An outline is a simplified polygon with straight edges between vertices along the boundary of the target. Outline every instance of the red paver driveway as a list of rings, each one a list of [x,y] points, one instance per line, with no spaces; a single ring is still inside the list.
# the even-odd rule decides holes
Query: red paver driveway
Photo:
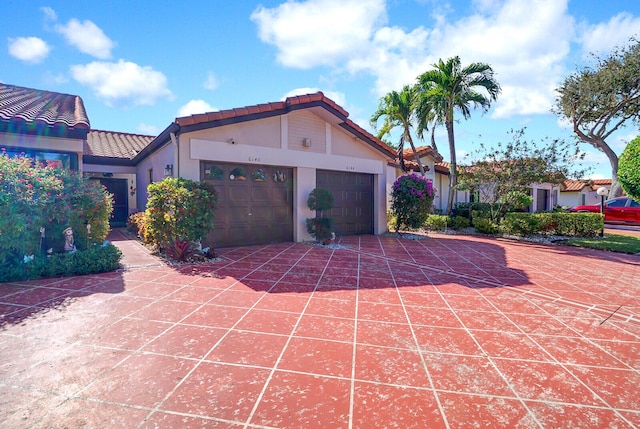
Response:
[[[158,428],[455,428],[470,427],[569,428],[640,427],[640,257],[563,247],[553,247],[479,237],[437,236],[415,241],[386,236],[347,237],[331,248],[292,243],[221,250],[221,263],[183,267],[151,266],[101,275],[0,285],[0,422],[7,428],[105,427]]]

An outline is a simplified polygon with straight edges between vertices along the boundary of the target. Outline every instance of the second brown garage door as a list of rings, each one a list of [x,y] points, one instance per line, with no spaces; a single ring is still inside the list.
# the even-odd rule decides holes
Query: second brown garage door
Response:
[[[332,190],[335,200],[334,207],[329,215],[333,219],[334,231],[338,235],[349,235],[372,234],[374,230],[373,225],[373,208],[374,204],[373,181],[373,174],[355,173],[322,170],[318,170],[316,174],[316,187]]]
[[[293,188],[292,169],[283,167],[212,162],[201,162],[201,178],[214,185],[218,193],[218,202],[215,214],[214,227],[208,237],[208,244],[217,247],[239,246],[280,242],[293,241]]]

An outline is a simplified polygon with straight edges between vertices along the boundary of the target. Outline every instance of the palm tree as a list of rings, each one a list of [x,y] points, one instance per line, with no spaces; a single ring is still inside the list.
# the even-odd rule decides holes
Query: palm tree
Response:
[[[444,62],[440,59],[438,63],[434,65],[435,69],[426,72],[418,77],[419,94],[417,110],[421,112],[434,112],[439,123],[444,123],[447,130],[449,145],[451,166],[450,171],[450,189],[447,207],[447,213],[451,213],[457,179],[457,168],[454,131],[454,110],[460,111],[465,119],[470,118],[470,107],[482,107],[485,112],[489,109],[491,102],[496,100],[501,90],[500,86],[494,77],[494,72],[490,65],[482,63],[473,63],[462,69],[460,58],[456,56]],[[420,118],[421,123],[426,121],[426,118]]]
[[[371,125],[376,128],[378,120],[384,116],[384,122],[377,135],[380,139],[384,136],[389,134],[393,128],[398,126],[402,127],[402,133],[398,147],[398,156],[402,166],[403,164],[402,152],[404,148],[404,141],[408,141],[412,149],[419,168],[420,173],[424,176],[424,168],[415,148],[413,140],[410,131],[415,120],[415,106],[417,91],[416,86],[405,85],[400,92],[394,91],[390,92],[380,99],[378,108],[371,118]]]

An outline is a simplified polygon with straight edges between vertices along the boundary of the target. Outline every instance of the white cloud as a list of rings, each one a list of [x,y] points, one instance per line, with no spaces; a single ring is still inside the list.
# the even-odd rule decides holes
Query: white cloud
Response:
[[[40,9],[43,13],[45,17],[45,20],[51,21],[55,21],[57,20],[57,16],[56,12],[50,7],[46,6],[45,7],[41,7]]]
[[[444,60],[459,54],[464,67],[473,62],[484,62],[492,66],[503,91],[494,106],[493,117],[549,113],[554,101],[554,90],[566,72],[562,65],[570,50],[570,42],[574,36],[575,24],[567,9],[568,0],[475,0],[466,16],[451,22],[447,21],[447,13],[452,12],[452,6],[437,6],[434,28],[419,27],[408,29],[386,25],[386,9],[384,1],[375,1],[363,8],[361,1],[341,0],[310,0],[302,2],[287,2],[271,9],[260,7],[253,12],[251,19],[256,23],[261,40],[276,47],[278,60],[285,66],[297,68],[329,66],[337,72],[366,73],[375,78],[374,94],[379,97],[390,91],[415,82],[417,76],[428,69],[440,58]],[[326,23],[330,23],[330,31],[326,31]]]
[[[326,90],[322,90],[318,88],[303,87],[301,88],[297,88],[289,91],[283,96],[283,100],[289,97],[300,95],[303,95],[315,93],[319,91],[323,92],[324,95],[332,100],[345,109],[346,101],[346,97],[344,93],[335,91]]]
[[[203,85],[205,89],[212,90],[214,90],[218,88],[218,83],[214,74],[215,73],[209,72],[207,76],[207,78]]]
[[[585,57],[592,53],[598,55],[610,51],[613,47],[626,45],[629,41],[630,37],[637,35],[640,30],[640,17],[635,17],[627,12],[622,12],[611,18],[609,21],[593,25],[585,24],[581,26],[581,33],[580,38],[583,45],[583,54]]]
[[[335,66],[351,57],[354,53],[367,46],[376,27],[386,20],[386,7],[383,0],[370,0],[365,5],[359,0],[308,0],[301,2],[289,1],[271,9],[260,6],[252,12],[251,19],[258,25],[258,35],[263,42],[276,46],[278,50],[277,59],[285,66],[303,69],[307,69],[322,65]]]
[[[63,34],[69,44],[75,47],[82,52],[100,59],[107,59],[111,58],[111,49],[115,46],[114,42],[109,39],[99,27],[90,20],[86,20],[82,22],[74,18],[69,21],[66,25],[57,25],[56,29],[59,33]]]
[[[8,50],[10,55],[22,61],[30,63],[39,63],[46,58],[51,49],[45,41],[36,37],[20,37],[16,38],[8,38]]]
[[[220,110],[214,107],[213,107],[205,101],[201,99],[196,99],[190,101],[181,107],[177,113],[177,117],[181,117],[188,116],[195,114],[210,112]]]
[[[71,66],[71,73],[73,78],[80,83],[91,88],[99,99],[103,99],[107,105],[121,104],[126,105],[153,105],[158,99],[163,98],[172,99],[172,93],[167,87],[167,80],[164,74],[148,66],[140,66],[132,62],[125,61],[121,59],[117,63],[96,61],[89,64]]]
[[[159,128],[153,125],[142,123],[140,123],[137,127],[138,132],[145,135],[156,136],[160,133]]]

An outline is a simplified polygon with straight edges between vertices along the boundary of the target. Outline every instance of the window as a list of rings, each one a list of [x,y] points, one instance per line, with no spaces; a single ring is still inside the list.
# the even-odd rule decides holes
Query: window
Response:
[[[629,208],[630,207],[640,207],[640,203],[639,203],[632,199],[630,202]]]
[[[609,207],[625,207],[627,202],[627,198],[622,198],[618,199],[612,199],[605,202],[606,206]]]
[[[153,168],[150,168],[148,171],[148,178],[149,184],[153,183],[154,182],[153,177]]]
[[[12,147],[10,148],[6,148],[3,152],[7,154],[8,156],[13,157],[23,156],[32,159],[33,161],[56,166],[57,167],[73,170],[78,170],[78,156],[76,153],[51,151],[45,151],[30,149],[25,149]]]

